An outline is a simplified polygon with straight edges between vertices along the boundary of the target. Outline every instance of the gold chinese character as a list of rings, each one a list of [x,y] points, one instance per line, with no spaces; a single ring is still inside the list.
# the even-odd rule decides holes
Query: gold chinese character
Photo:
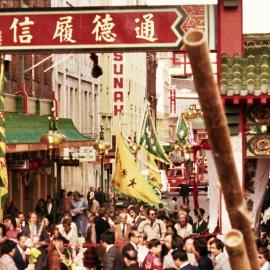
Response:
[[[54,39],[58,37],[59,37],[61,43],[64,41],[72,43],[78,42],[72,39],[73,28],[72,27],[72,19],[74,19],[70,16],[65,16],[67,17],[60,17],[58,22],[57,20],[57,22],[56,29],[53,38]]]
[[[145,21],[141,22],[141,25],[135,28],[136,34],[136,38],[139,38],[147,40],[151,42],[153,42],[157,40],[157,38],[154,38],[155,32],[155,28],[154,21],[150,20],[153,18],[153,14],[150,13],[142,16],[144,20]],[[137,18],[135,20],[136,23],[139,23],[141,19]]]
[[[18,38],[19,38],[19,42],[23,44],[24,43],[30,43],[33,37],[30,33],[30,25],[34,25],[34,21],[30,21],[29,17],[25,17],[24,21],[19,23],[19,20],[16,18],[13,19],[13,22],[10,28],[12,31],[13,29],[13,42],[16,43],[18,42]],[[17,33],[20,32],[20,34]]]
[[[96,41],[101,41],[102,39],[108,42],[112,42],[115,41],[115,38],[117,35],[111,31],[112,29],[115,25],[112,21],[112,19],[110,15],[108,14],[107,13],[104,19],[101,19],[101,16],[97,15],[93,21],[93,23],[96,23],[96,25],[91,34],[96,34]]]

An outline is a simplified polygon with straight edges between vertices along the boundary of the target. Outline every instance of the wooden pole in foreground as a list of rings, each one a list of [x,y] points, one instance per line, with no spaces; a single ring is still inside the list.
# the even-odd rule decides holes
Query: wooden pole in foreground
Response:
[[[206,42],[205,36],[202,30],[190,29],[184,36],[184,41],[191,65],[193,73],[195,86],[198,93],[201,106],[213,155],[217,169],[221,186],[223,192],[227,210],[229,215],[232,227],[242,232],[251,267],[252,270],[259,270],[257,258],[257,252],[255,242],[255,235],[251,228],[251,224],[243,194],[239,181],[233,155],[230,138],[220,94],[213,74],[209,57],[209,51]]]
[[[237,230],[233,229],[227,233],[225,234],[224,243],[226,247],[226,249],[229,255],[230,263],[232,267],[232,269],[251,270],[249,259],[248,259],[245,245],[243,240],[243,236],[241,232]]]

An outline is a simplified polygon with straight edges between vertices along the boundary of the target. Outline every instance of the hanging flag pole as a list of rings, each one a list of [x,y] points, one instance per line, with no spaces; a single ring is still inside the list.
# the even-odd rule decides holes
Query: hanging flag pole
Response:
[[[5,131],[5,125],[4,104],[4,58],[5,57],[1,56],[0,61],[0,112],[0,220],[4,219],[3,218],[3,207],[8,195],[8,183],[7,170],[5,157],[6,155]]]

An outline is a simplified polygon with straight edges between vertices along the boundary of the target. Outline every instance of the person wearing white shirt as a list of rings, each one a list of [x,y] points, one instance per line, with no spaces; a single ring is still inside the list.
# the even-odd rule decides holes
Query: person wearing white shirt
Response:
[[[261,270],[270,270],[270,264],[268,260],[269,258],[269,252],[266,250],[262,251],[261,250],[258,254],[258,258],[260,269]]]
[[[138,247],[138,263],[141,268],[143,262],[149,251],[149,250],[147,246],[147,235],[144,233],[140,233],[141,237],[139,239],[139,243],[137,247]]]
[[[176,230],[178,236],[179,236],[184,239],[190,235],[192,234],[192,225],[188,223],[188,217],[186,212],[181,211],[178,216],[178,224],[177,222],[174,226]]]

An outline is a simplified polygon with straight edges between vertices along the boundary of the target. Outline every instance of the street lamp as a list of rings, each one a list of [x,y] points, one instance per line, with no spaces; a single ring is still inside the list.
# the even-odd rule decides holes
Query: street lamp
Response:
[[[58,178],[56,174],[57,171],[55,167],[57,166],[56,162],[55,162],[58,157],[58,146],[63,142],[66,140],[64,135],[58,132],[57,123],[58,119],[55,116],[54,112],[54,108],[52,108],[50,117],[48,117],[49,123],[49,131],[41,136],[40,138],[40,142],[46,144],[48,150],[49,158],[51,165],[51,181],[52,189],[51,187],[53,198],[53,223],[56,224],[56,202],[58,195],[57,197]]]
[[[100,124],[100,126],[99,139],[95,142],[93,146],[95,150],[96,150],[98,155],[100,159],[101,168],[100,181],[102,192],[104,187],[103,179],[104,163],[104,159],[106,151],[111,147],[110,143],[104,141],[104,129],[103,124]],[[107,189],[110,187],[109,186],[109,178],[108,180],[108,185]],[[108,193],[108,189],[107,191],[107,195]]]

